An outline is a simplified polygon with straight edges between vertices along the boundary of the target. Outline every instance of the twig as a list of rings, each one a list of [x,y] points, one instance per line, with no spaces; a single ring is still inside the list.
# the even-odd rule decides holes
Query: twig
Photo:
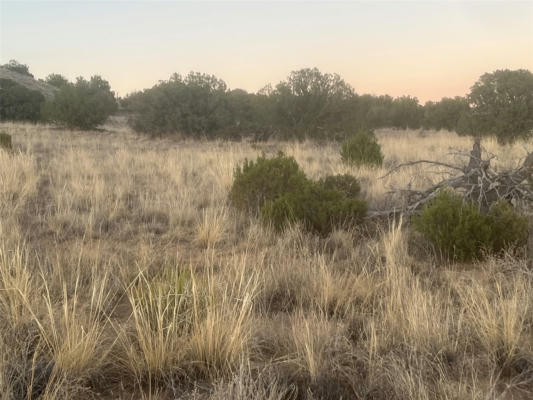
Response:
[[[378,178],[379,179],[383,179],[388,176],[400,169],[406,167],[424,163],[441,166],[452,169],[457,170],[464,173],[464,168],[445,163],[429,160],[416,160],[418,161],[413,161],[400,164],[395,167],[387,172],[386,174]]]

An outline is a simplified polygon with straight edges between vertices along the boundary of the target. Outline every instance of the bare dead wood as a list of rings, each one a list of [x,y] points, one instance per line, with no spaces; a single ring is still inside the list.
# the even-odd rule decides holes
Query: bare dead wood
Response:
[[[463,166],[429,160],[418,160],[400,164],[390,170],[379,179],[387,177],[403,168],[419,164],[428,164],[443,167],[453,171],[457,171],[461,173],[441,181],[426,190],[404,189],[394,190],[390,192],[403,195],[407,203],[404,207],[385,210],[373,210],[368,213],[369,218],[389,216],[401,213],[405,215],[411,215],[417,213],[426,204],[438,195],[443,188],[451,188],[461,193],[465,200],[477,203],[480,209],[487,210],[493,204],[499,200],[504,199],[511,202],[515,205],[529,205],[533,200],[533,190],[528,181],[533,177],[533,153],[529,153],[520,167],[518,168],[498,173],[491,169],[491,160],[496,157],[492,154],[487,158],[483,158],[483,150],[479,138],[477,138],[470,153],[460,153],[460,155],[469,155],[468,165]]]
[[[481,146],[481,142],[479,137],[476,137],[475,141],[474,142],[472,151],[470,153],[470,157],[468,166],[466,170],[467,171],[471,171],[476,169],[480,167],[482,159]]]
[[[464,168],[445,163],[429,160],[416,160],[418,161],[414,161],[400,164],[395,167],[387,172],[386,174],[378,178],[379,179],[383,179],[387,177],[400,169],[410,166],[413,166],[418,164],[425,163],[438,166],[446,167],[446,168],[458,170],[458,171],[463,172],[465,171]]]

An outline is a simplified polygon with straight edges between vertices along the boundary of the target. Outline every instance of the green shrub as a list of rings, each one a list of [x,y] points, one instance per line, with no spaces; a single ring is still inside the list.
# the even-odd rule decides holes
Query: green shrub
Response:
[[[517,246],[522,246],[527,243],[528,235],[528,221],[526,217],[519,215],[507,201],[501,200],[492,206],[487,215],[490,223],[492,235],[491,247],[494,252],[500,252],[510,247]]]
[[[348,164],[358,166],[364,165],[375,166],[381,166],[384,158],[379,144],[373,132],[360,131],[353,136],[347,139],[342,145],[341,154],[342,161]]]
[[[41,108],[45,101],[44,95],[36,90],[31,90],[13,80],[0,78],[0,120],[11,120],[37,122],[41,119]]]
[[[298,165],[294,158],[286,156],[280,152],[276,157],[270,158],[263,156],[254,161],[245,160],[244,165],[235,169],[235,179],[229,195],[231,204],[241,210],[253,213],[259,212],[264,223],[270,224],[278,231],[284,229],[289,223],[300,222],[308,229],[321,234],[328,234],[334,227],[345,224],[353,224],[358,222],[366,215],[367,206],[365,201],[359,199],[360,186],[356,178],[348,175],[330,176],[315,182],[308,179]]]
[[[299,195],[292,193],[285,193],[276,199],[265,203],[261,210],[261,217],[263,222],[269,224],[278,231],[283,230],[286,226],[295,222],[303,220],[305,217],[304,212],[304,208],[301,203],[301,194]]]
[[[11,150],[12,148],[12,139],[10,135],[4,132],[0,132],[0,149]]]
[[[99,76],[94,76],[89,80],[79,77],[75,83],[64,84],[56,93],[53,100],[46,102],[43,106],[42,115],[45,120],[72,128],[76,128],[84,130],[94,129],[105,122],[107,118],[117,111],[118,107],[113,90],[112,92],[108,82]]]
[[[490,247],[491,232],[486,220],[474,205],[464,203],[462,197],[450,190],[444,190],[425,208],[420,216],[414,220],[414,228],[420,232],[440,250],[444,256],[464,261],[479,258],[484,250]]]
[[[324,189],[329,190],[335,190],[340,192],[346,197],[351,199],[355,199],[359,197],[361,190],[360,184],[357,179],[353,176],[348,174],[338,175],[328,176],[322,179],[318,182]]]
[[[230,202],[238,209],[254,213],[258,211],[266,202],[275,200],[286,193],[296,193],[301,191],[308,185],[308,181],[303,171],[302,171],[293,157],[289,157],[280,152],[276,157],[270,158],[263,156],[254,161],[245,160],[242,167],[237,167],[234,174],[234,182],[229,195]]]
[[[309,182],[305,190],[298,192],[286,193],[275,200],[266,203],[261,210],[261,214],[263,221],[270,224],[277,230],[282,230],[288,223],[301,222],[307,229],[326,236],[336,227],[344,225],[350,225],[360,222],[366,213],[367,205],[363,200],[348,197],[345,192],[327,187],[322,180],[318,182]]]
[[[465,118],[467,122],[458,127],[462,134],[487,135],[495,135],[500,143],[511,143],[521,138],[531,137],[533,130],[533,73],[527,69],[511,70],[506,69],[483,74],[476,83],[472,86],[467,98],[469,105],[469,113]]]
[[[509,204],[503,201],[494,204],[488,213],[482,214],[475,204],[464,202],[462,196],[450,190],[444,190],[429,204],[425,208],[420,216],[414,219],[414,226],[416,230],[424,235],[443,255],[457,260],[464,261],[481,258],[484,252],[499,252],[513,245],[523,245],[527,239],[527,220],[523,217],[519,216]]]

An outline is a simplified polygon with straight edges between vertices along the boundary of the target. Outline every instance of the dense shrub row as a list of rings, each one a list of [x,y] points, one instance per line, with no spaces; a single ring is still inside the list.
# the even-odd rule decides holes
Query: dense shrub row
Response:
[[[390,96],[360,95],[337,74],[322,73],[316,67],[291,72],[287,78],[273,87],[269,85],[256,93],[249,93],[241,89],[230,90],[224,81],[212,75],[191,72],[185,78],[175,73],[168,81],[161,81],[153,87],[130,95],[120,101],[122,108],[130,114],[130,123],[135,130],[154,135],[173,134],[197,138],[239,138],[245,136],[261,140],[266,138],[337,140],[346,138],[347,133],[362,129],[370,130],[382,127],[442,129],[453,130],[465,135],[494,135],[503,143],[533,134],[533,74],[527,70],[500,70],[482,75],[466,97],[444,98],[440,101],[420,105],[417,98],[406,96],[395,98]],[[118,109],[114,94],[105,80],[96,75],[88,81],[80,77],[74,84],[59,74],[50,74],[45,81],[58,89],[53,100],[45,104],[44,112],[40,112],[44,100],[42,96],[14,83],[1,82],[2,100],[0,118],[34,121],[42,119],[81,129],[93,129]],[[18,73],[26,79],[33,78],[26,65],[13,61],[1,67]]]
[[[345,139],[346,133],[359,129],[373,129],[383,127],[441,129],[454,130],[463,135],[494,135],[502,142],[508,142],[530,135],[533,129],[533,74],[526,70],[500,70],[482,76],[466,97],[445,98],[437,102],[428,101],[424,106],[419,104],[418,99],[407,96],[395,98],[388,96],[359,95],[337,74],[324,74],[315,68],[293,71],[287,79],[273,87],[269,85],[257,93],[250,93],[240,90],[228,90],[224,82],[212,76],[192,73],[183,78],[176,74],[170,79],[140,93],[133,94],[124,100],[123,105],[133,113],[131,121],[134,128],[142,132],[161,134],[179,133],[186,136],[227,137],[253,136],[257,139],[274,136],[280,138]]]
[[[59,74],[50,74],[45,81],[48,85],[35,81],[27,66],[13,60],[1,67],[16,73],[21,77],[18,81],[0,77],[0,120],[26,121],[33,122],[50,122],[69,127],[87,130],[96,128],[118,109],[118,104],[108,82],[99,76],[94,76],[89,80],[79,77],[73,84]],[[43,85],[51,90],[47,95],[52,97],[47,99],[40,90],[44,90]]]
[[[130,121],[135,130],[154,134],[173,133],[180,133],[187,136],[202,136],[206,137],[223,136],[226,130],[237,130],[244,129],[250,117],[247,113],[249,107],[247,103],[249,99],[240,96],[240,92],[230,92],[223,81],[211,75],[195,73],[191,73],[184,79],[176,73],[169,81],[160,83],[149,90],[129,96],[122,104],[134,114]]]
[[[263,156],[254,161],[245,160],[243,167],[236,167],[234,183],[229,195],[232,205],[238,209],[254,214],[259,215],[264,222],[271,225],[277,230],[281,230],[291,223],[300,223],[306,228],[317,233],[325,235],[332,231],[335,227],[360,222],[366,213],[367,205],[359,196],[360,192],[360,186],[354,177],[347,175],[330,176],[318,181],[309,180],[292,157],[279,153],[276,157],[268,158]]]
[[[460,130],[461,119],[467,117],[469,110],[469,104],[467,99],[462,97],[456,97],[454,98],[443,98],[441,101],[437,102],[428,101],[424,106],[424,116],[422,120],[422,126],[427,129],[430,129],[454,131]]]
[[[168,81],[161,82],[150,89],[130,95],[122,101],[123,107],[132,113],[131,126],[138,131],[154,134],[179,134],[191,137],[222,137],[237,138],[245,135],[260,139],[273,136],[280,138],[295,138],[334,139],[345,138],[345,133],[362,128],[370,129],[379,127],[420,128],[423,116],[423,108],[416,98],[402,97],[394,99],[389,96],[358,95],[338,74],[324,74],[315,68],[293,71],[287,79],[274,87],[268,86],[257,93],[248,93],[242,90],[228,90],[225,83],[211,75],[192,73],[183,78],[175,73]]]

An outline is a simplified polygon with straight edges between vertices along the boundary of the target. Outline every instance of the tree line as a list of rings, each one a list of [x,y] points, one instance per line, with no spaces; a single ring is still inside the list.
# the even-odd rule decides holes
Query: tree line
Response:
[[[130,123],[135,130],[156,135],[177,134],[189,137],[213,137],[235,138],[250,136],[258,140],[272,137],[287,139],[341,139],[354,130],[388,127],[403,128],[448,128],[454,131],[456,123],[448,121],[454,117],[448,110],[448,103],[464,102],[454,99],[445,99],[446,111],[441,111],[441,103],[431,103],[431,110],[427,111],[416,98],[408,96],[394,98],[390,96],[359,95],[337,74],[321,73],[317,68],[292,71],[287,79],[274,86],[268,85],[256,93],[249,93],[241,89],[229,90],[224,82],[212,75],[192,72],[185,77],[175,74],[167,81],[162,81],[153,87],[127,96],[122,102],[124,108],[131,112]]]
[[[129,123],[136,131],[152,135],[178,135],[182,137],[239,139],[247,136],[260,141],[268,138],[333,140],[342,139],[355,131],[389,127],[403,129],[446,129],[464,135],[494,135],[503,143],[533,134],[533,74],[527,70],[500,70],[482,75],[465,97],[444,98],[439,101],[429,101],[422,105],[416,97],[359,94],[337,74],[322,73],[315,67],[291,72],[287,78],[274,86],[268,85],[256,93],[228,88],[225,82],[214,75],[192,72],[185,76],[174,74],[167,80],[159,82],[151,88],[131,94],[121,99],[116,98],[108,82],[97,75],[87,80],[81,77],[72,83],[59,74],[50,74],[44,81],[57,88],[54,98],[47,100],[12,81],[0,80],[0,119],[46,121],[81,129],[93,129],[119,110],[127,114]],[[3,66],[31,76],[27,66],[14,62]]]
[[[105,122],[107,118],[118,110],[118,101],[108,82],[100,76],[94,76],[89,79],[78,77],[75,82],[70,82],[63,76],[59,74],[51,74],[43,81],[55,89],[52,98],[48,99],[38,90],[33,90],[22,83],[12,79],[0,78],[0,120],[9,120],[35,122],[46,122],[65,126],[69,128],[87,130],[94,129]],[[1,67],[27,77],[33,78],[27,65],[12,60],[7,64],[1,66]]]

